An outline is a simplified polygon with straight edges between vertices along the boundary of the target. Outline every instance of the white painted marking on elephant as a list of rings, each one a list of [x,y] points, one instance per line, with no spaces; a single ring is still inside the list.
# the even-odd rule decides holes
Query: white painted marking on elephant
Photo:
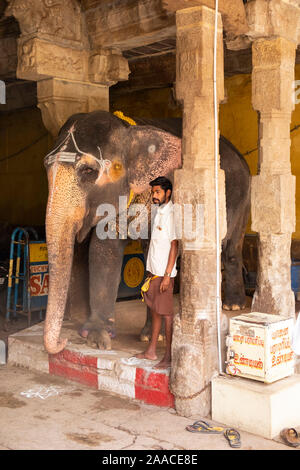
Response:
[[[0,343],[0,365],[5,365],[6,363],[6,347],[5,342],[1,340]]]
[[[153,144],[151,145],[149,145],[148,149],[148,153],[153,154],[154,154],[156,150],[156,146]]]
[[[52,386],[48,387],[44,386],[39,386],[20,393],[20,395],[21,395],[27,398],[39,398],[43,400],[44,400],[53,396],[56,396],[60,394],[64,393],[64,389],[60,387],[56,387]]]

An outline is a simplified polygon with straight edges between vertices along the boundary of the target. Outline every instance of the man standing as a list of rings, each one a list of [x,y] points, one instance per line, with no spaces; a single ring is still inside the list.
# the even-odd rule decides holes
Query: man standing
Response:
[[[159,205],[154,219],[149,249],[147,258],[146,269],[149,273],[151,279],[148,290],[144,294],[144,299],[151,311],[152,321],[152,334],[150,343],[146,351],[140,354],[136,355],[137,358],[153,360],[157,360],[156,351],[157,344],[162,322],[162,316],[165,320],[166,352],[163,358],[156,366],[156,368],[168,368],[171,364],[171,347],[173,324],[173,297],[174,279],[177,273],[176,268],[176,261],[178,253],[178,242],[176,238],[174,215],[173,211],[174,207],[171,200],[172,188],[172,184],[166,177],[159,177],[150,182],[153,203]]]

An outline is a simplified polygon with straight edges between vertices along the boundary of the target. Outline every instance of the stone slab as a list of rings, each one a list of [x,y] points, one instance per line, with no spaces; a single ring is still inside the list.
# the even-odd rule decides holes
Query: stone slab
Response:
[[[234,377],[219,376],[213,379],[212,384],[212,418],[225,425],[233,427],[267,438],[272,439],[279,434],[282,429],[286,427],[297,427],[300,422],[300,404],[299,400],[300,388],[300,375],[295,375],[270,384],[266,384],[251,380]]]

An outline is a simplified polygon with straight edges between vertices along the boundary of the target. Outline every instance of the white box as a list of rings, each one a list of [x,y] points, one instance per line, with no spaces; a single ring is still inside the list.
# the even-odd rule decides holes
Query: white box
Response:
[[[293,318],[283,318],[277,315],[266,314],[257,312],[253,312],[248,314],[243,314],[230,319],[230,334],[227,341],[228,350],[227,353],[227,363],[226,372],[231,375],[253,379],[267,383],[271,383],[282,378],[292,375],[294,372],[294,354],[291,347],[292,335],[294,323]]]

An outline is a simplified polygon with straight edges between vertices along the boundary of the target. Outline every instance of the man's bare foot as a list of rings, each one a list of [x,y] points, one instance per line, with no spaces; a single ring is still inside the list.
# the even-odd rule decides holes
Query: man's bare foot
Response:
[[[171,362],[170,360],[162,359],[159,363],[154,366],[155,369],[166,369],[170,367],[171,367]]]
[[[145,359],[154,361],[157,360],[157,356],[153,354],[149,353],[146,351],[142,353],[140,353],[135,355],[136,358],[141,359]]]

